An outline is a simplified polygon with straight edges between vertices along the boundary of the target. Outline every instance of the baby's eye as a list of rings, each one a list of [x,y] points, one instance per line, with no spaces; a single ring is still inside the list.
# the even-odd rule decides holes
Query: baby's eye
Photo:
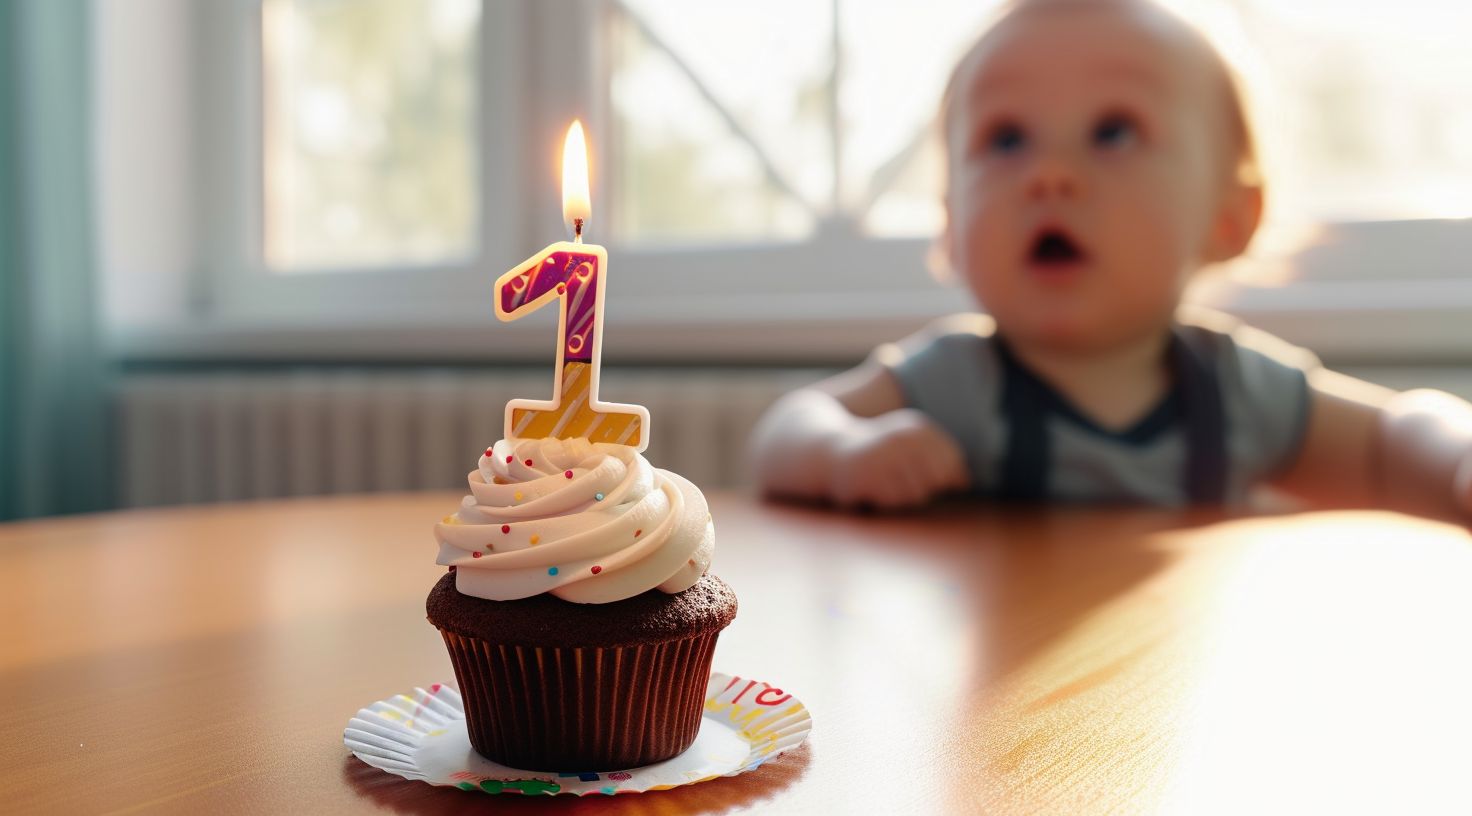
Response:
[[[986,139],[986,153],[1009,154],[1017,152],[1026,146],[1027,138],[1025,133],[1021,127],[1013,123],[1002,123],[993,128]]]
[[[1119,150],[1136,144],[1140,138],[1140,129],[1133,118],[1125,114],[1109,114],[1104,117],[1094,126],[1091,136],[1091,140],[1094,146],[1111,150]]]

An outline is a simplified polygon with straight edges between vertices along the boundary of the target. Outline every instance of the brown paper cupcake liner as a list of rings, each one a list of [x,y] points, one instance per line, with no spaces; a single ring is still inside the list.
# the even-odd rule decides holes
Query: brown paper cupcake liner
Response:
[[[441,629],[463,697],[470,742],[478,753],[495,762],[518,769],[569,772],[634,768],[668,759],[686,750],[699,732],[707,681],[719,629],[680,639],[631,646],[602,648],[541,647],[496,644]]]

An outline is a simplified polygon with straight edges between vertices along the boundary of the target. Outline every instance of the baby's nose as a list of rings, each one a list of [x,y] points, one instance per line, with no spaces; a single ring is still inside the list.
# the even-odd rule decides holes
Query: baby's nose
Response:
[[[1042,200],[1056,198],[1069,199],[1076,198],[1080,191],[1080,182],[1077,174],[1067,162],[1055,157],[1039,157],[1027,182],[1026,191],[1030,198]]]

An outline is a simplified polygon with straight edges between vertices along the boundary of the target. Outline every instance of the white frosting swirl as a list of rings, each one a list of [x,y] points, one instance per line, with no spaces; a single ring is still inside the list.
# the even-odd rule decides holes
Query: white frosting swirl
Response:
[[[655,589],[674,594],[694,585],[707,571],[713,550],[714,532],[705,499],[697,487],[676,474],[655,468],[632,447],[583,440],[499,440],[468,477],[471,495],[465,497],[458,512],[434,525],[440,551],[435,563],[456,567],[456,588],[462,593],[492,600],[513,600],[545,592],[574,603],[608,603]]]

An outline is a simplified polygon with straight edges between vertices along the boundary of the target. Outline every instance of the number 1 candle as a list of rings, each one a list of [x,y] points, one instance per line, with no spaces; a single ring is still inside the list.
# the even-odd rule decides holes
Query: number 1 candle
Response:
[[[556,301],[560,310],[555,384],[551,401],[516,399],[507,403],[504,436],[509,439],[578,438],[631,446],[643,452],[648,442],[649,413],[644,406],[600,402],[598,396],[608,252],[602,246],[582,243],[582,232],[590,213],[586,148],[581,124],[575,120],[566,137],[563,154],[563,214],[574,230],[574,240],[553,243],[500,277],[496,283],[495,315],[503,321],[513,321]]]

